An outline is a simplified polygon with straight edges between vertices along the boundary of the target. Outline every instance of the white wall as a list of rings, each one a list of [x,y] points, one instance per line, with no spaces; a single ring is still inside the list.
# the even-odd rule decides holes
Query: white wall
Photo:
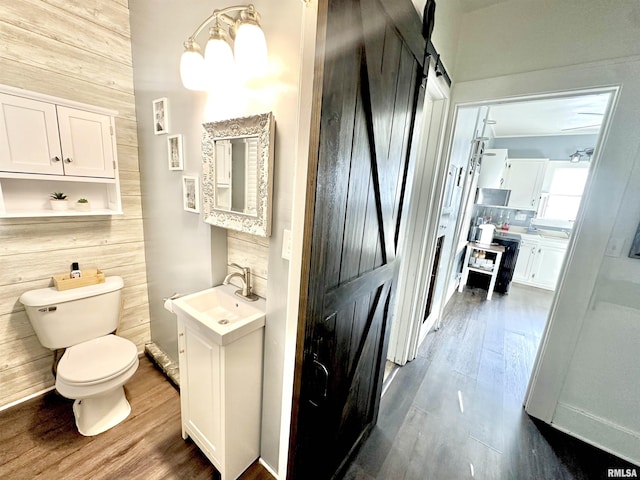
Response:
[[[455,69],[457,57],[458,43],[462,25],[462,10],[459,0],[438,0],[436,6],[436,15],[434,29],[432,33],[432,42],[441,57],[441,61],[445,67],[450,77],[455,79],[456,75]],[[416,9],[419,13],[421,18],[427,0],[412,0]]]
[[[176,321],[176,316],[163,309],[162,299],[175,292],[184,294],[210,287],[215,277],[220,280],[226,260],[226,235],[224,231],[210,227],[202,222],[201,215],[183,211],[181,178],[184,173],[201,175],[200,158],[200,115],[194,115],[205,96],[193,96],[182,87],[177,66],[184,38],[192,32],[192,24],[208,14],[210,6],[204,1],[194,3],[187,14],[177,5],[164,1],[161,9],[156,1],[133,0],[129,2],[138,136],[149,298],[151,322],[151,340],[176,363],[178,359]],[[167,135],[153,135],[152,100],[165,96],[169,101],[168,117],[170,134],[183,134],[184,171],[169,171],[167,157]],[[214,276],[212,265],[218,266]]]
[[[551,317],[526,404],[529,413],[590,442],[636,462],[640,462],[640,425],[637,414],[637,400],[640,396],[640,363],[633,339],[640,338],[639,263],[626,256],[640,217],[640,140],[636,133],[640,127],[640,62],[638,57],[618,58],[628,54],[636,55],[640,46],[639,13],[637,2],[603,2],[592,0],[536,3],[509,2],[465,15],[457,66],[458,79],[487,78],[483,80],[458,83],[454,89],[453,102],[485,101],[535,93],[547,93],[598,86],[622,86],[609,132],[605,132],[587,192],[581,219],[570,244],[566,270],[552,307]],[[623,246],[619,257],[604,256],[611,238]]]
[[[635,0],[569,0],[515,1],[511,0],[464,15],[459,29],[460,37],[454,72],[456,81],[464,81],[583,63],[640,54],[640,43],[638,37],[640,30],[640,3]]]
[[[297,159],[299,87],[302,18],[305,7],[301,0],[284,0],[276,4],[267,0],[252,1],[262,16],[261,22],[268,44],[271,75],[261,88],[253,91],[243,90],[232,96],[227,92],[216,92],[208,102],[207,95],[186,90],[181,86],[178,69],[183,42],[214,9],[229,6],[221,0],[158,1],[154,0],[130,0],[137,112],[139,121],[140,157],[143,184],[150,301],[154,307],[151,313],[152,337],[175,350],[175,317],[161,309],[161,297],[176,291],[187,293],[220,283],[226,271],[227,252],[225,231],[203,224],[201,216],[182,211],[181,199],[180,172],[169,172],[166,166],[165,137],[152,135],[151,126],[151,99],[166,96],[170,100],[171,132],[185,135],[185,173],[201,173],[201,125],[203,121],[272,111],[276,122],[274,192],[272,222],[272,235],[269,239],[267,301],[267,322],[265,330],[265,346],[261,458],[276,471],[279,463],[287,298],[288,262],[281,258],[283,230],[290,227],[293,201],[293,177]],[[202,47],[206,41],[206,31],[198,37]]]
[[[570,155],[579,150],[595,146],[599,135],[555,135],[553,136],[531,136],[494,138],[491,143],[491,148],[499,149],[504,148],[509,149],[508,158],[547,158],[551,160],[569,160]]]

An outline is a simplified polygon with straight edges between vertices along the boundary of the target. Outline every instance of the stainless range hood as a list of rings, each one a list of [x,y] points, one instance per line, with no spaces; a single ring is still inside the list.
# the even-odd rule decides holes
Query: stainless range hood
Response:
[[[475,203],[479,205],[504,206],[508,205],[511,190],[507,189],[481,188],[477,188]]]

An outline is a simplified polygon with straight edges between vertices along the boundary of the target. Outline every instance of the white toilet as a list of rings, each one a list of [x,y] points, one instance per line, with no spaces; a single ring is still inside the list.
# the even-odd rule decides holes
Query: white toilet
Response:
[[[117,328],[121,307],[122,278],[117,276],[106,277],[105,283],[60,291],[52,287],[34,290],[23,293],[20,298],[40,343],[50,349],[67,348],[58,364],[55,386],[60,394],[75,401],[73,407],[77,428],[82,435],[91,436],[104,432],[126,419],[131,410],[123,386],[133,376],[139,364],[137,348],[133,342],[112,334]]]

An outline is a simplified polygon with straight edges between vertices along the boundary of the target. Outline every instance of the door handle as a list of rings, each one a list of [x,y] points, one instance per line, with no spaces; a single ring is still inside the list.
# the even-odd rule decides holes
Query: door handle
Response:
[[[60,162],[61,159],[57,156],[54,157],[50,160],[54,163]]]
[[[64,162],[68,164],[71,163],[72,163],[72,159],[68,157],[64,159]]]
[[[325,365],[318,361],[316,353],[314,355],[310,366],[311,370],[310,381],[310,388],[309,403],[315,407],[320,407],[327,397],[328,391],[329,372]]]

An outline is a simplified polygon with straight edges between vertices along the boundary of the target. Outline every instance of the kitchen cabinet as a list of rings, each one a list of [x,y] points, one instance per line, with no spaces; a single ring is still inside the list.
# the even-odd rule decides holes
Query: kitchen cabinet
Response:
[[[503,186],[505,179],[508,162],[508,149],[486,149],[482,158],[480,168],[480,173],[478,179],[478,188],[506,188]]]
[[[213,332],[202,323],[186,315],[178,314],[178,333],[182,434],[183,438],[191,437],[220,473],[222,480],[236,479],[259,456],[261,412],[262,379],[263,337],[264,328],[260,328],[226,345],[216,342]]]
[[[533,235],[522,235],[519,251],[513,278],[514,282],[520,283],[550,290],[555,290],[562,267],[568,244],[568,240],[549,239]]]
[[[513,277],[513,282],[524,283],[529,283],[533,264],[535,258],[535,254],[539,247],[539,237],[535,236],[528,236],[522,235],[521,238],[519,250]]]
[[[540,199],[548,159],[511,159],[507,161],[507,166],[504,184],[503,188],[511,190],[508,206],[510,207],[537,211]]]
[[[110,215],[122,213],[114,128],[116,112],[7,86],[0,86],[0,217],[24,217],[90,215]],[[87,198],[93,208],[89,211],[79,211],[72,208],[64,211],[52,211],[47,200],[53,191],[65,193],[71,206],[80,198]]]

